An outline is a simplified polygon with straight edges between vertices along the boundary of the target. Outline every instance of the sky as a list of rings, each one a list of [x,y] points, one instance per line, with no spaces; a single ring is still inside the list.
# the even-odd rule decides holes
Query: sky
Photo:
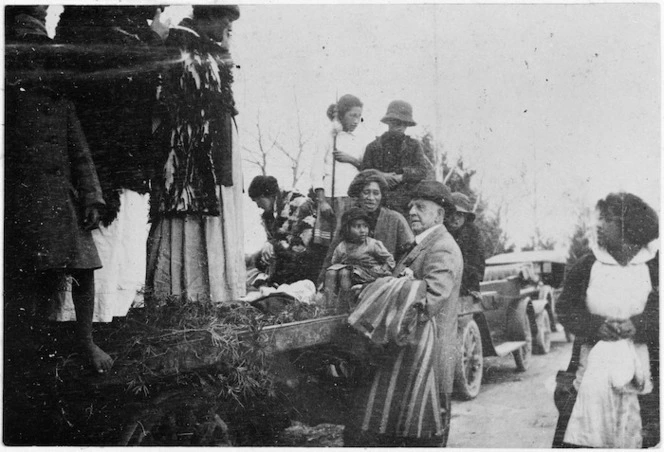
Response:
[[[237,64],[235,90],[241,128],[251,144],[250,132],[255,132],[258,112],[264,133],[286,142],[289,135],[295,136],[298,111],[303,130],[314,136],[326,129],[325,108],[339,96],[349,92],[363,99],[365,124],[378,135],[386,129],[379,121],[391,100],[402,99],[412,103],[417,126],[407,132],[418,137],[430,130],[451,158],[462,155],[467,167],[477,170],[473,186],[489,204],[490,211],[500,209],[509,238],[519,246],[528,243],[536,228],[565,247],[582,208],[592,208],[597,200],[612,191],[625,190],[637,194],[656,207],[660,206],[661,88],[660,5],[652,4],[570,4],[286,5],[241,5],[241,18],[234,23],[232,51]],[[275,176],[287,185],[291,175],[275,161],[272,166]]]
[[[364,126],[377,136],[387,129],[380,121],[390,100],[403,99],[412,104],[417,125],[406,132],[417,137],[429,130],[452,160],[462,155],[466,167],[476,171],[472,187],[488,203],[490,212],[500,211],[504,229],[518,247],[529,242],[537,226],[544,237],[554,238],[563,249],[583,208],[592,208],[598,199],[612,191],[625,190],[637,194],[659,209],[661,161],[661,80],[660,5],[656,3],[544,4],[300,4],[241,4],[241,18],[233,24],[231,51],[236,64],[234,90],[239,113],[237,119],[245,155],[257,147],[257,125],[267,145],[274,141],[291,150],[302,136],[307,152],[330,125],[324,114],[329,104],[342,94],[353,93],[364,101]],[[257,208],[247,197],[244,210],[247,250],[255,249],[262,240]],[[275,149],[270,154],[268,171],[286,188],[293,184],[288,163]],[[245,162],[245,188],[259,171],[255,165]],[[175,21],[190,9],[179,5],[166,11]],[[296,188],[308,190],[308,170]],[[307,169],[314,163],[303,161]]]

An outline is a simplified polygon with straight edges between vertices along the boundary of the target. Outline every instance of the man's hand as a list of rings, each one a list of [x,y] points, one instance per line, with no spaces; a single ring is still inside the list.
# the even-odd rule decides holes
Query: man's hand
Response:
[[[334,211],[331,205],[325,200],[319,200],[319,208],[322,215],[329,216],[334,214]]]
[[[99,209],[96,205],[94,206],[89,206],[85,208],[83,223],[83,230],[90,231],[94,229],[98,228],[100,220],[100,214]]]
[[[272,243],[268,242],[267,241],[261,250],[261,261],[265,264],[267,264],[273,259],[274,255],[274,247]]]
[[[393,172],[391,173],[382,173],[385,178],[389,189],[393,189],[394,188],[401,183],[403,179],[403,175],[399,175]]]

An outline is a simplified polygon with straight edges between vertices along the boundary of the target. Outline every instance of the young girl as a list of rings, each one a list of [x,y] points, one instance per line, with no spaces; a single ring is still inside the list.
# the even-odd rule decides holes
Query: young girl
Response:
[[[355,207],[345,212],[342,217],[341,235],[343,240],[334,251],[332,259],[332,264],[327,271],[325,287],[332,292],[336,292],[338,287],[348,289],[353,285],[371,282],[381,277],[390,275],[395,266],[395,261],[393,256],[385,247],[381,241],[369,237],[369,216],[363,209]]]

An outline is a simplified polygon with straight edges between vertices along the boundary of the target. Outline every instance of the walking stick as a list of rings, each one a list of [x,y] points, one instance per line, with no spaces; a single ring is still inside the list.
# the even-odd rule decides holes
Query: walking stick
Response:
[[[336,159],[334,154],[337,150],[336,146],[337,138],[336,133],[333,137],[333,155],[332,170],[332,174],[331,197],[332,207],[334,210],[335,189],[336,167]],[[336,220],[332,226],[330,237],[330,243],[333,240],[336,227]],[[336,216],[336,211],[335,214]]]

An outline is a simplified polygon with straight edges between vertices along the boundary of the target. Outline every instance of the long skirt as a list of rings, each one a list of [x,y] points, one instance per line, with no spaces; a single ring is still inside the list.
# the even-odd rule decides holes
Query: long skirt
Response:
[[[186,295],[189,299],[216,302],[232,302],[246,294],[246,269],[243,247],[242,204],[241,200],[242,190],[241,177],[237,177],[234,187],[218,187],[218,192],[221,198],[221,216],[209,216],[185,214],[177,216],[159,218],[154,221],[149,234],[146,290],[157,298]]]
[[[110,322],[115,317],[124,317],[134,302],[138,303],[142,302],[142,290],[145,282],[146,260],[145,245],[148,235],[148,195],[143,195],[131,190],[124,189],[120,194],[120,207],[117,218],[107,227],[102,226],[91,233],[103,266],[94,272],[95,284],[95,293],[94,322]],[[71,293],[71,279],[63,281],[55,299],[55,305],[51,310],[50,319],[58,321],[72,321],[76,319]]]

